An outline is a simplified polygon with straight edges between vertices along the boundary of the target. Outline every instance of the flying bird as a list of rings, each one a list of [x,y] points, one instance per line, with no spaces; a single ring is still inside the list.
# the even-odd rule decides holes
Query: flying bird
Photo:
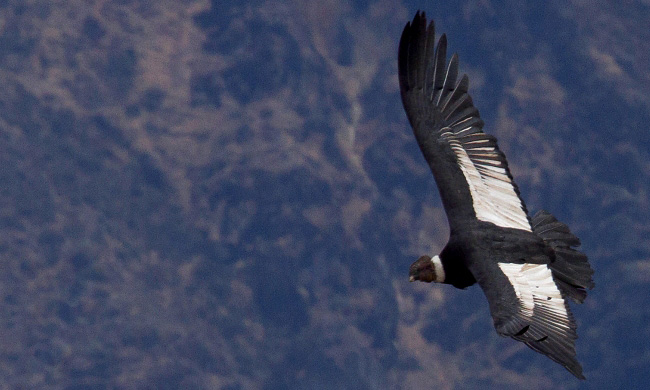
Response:
[[[412,22],[407,23],[401,37],[398,54],[399,81],[402,101],[417,142],[434,176],[450,226],[449,241],[439,255],[421,257],[410,266],[410,281],[446,283],[461,289],[478,283],[486,296],[497,333],[522,342],[535,351],[545,355],[561,365],[578,378],[585,379],[575,353],[576,324],[568,304],[568,299],[581,304],[587,296],[586,290],[594,287],[592,270],[585,255],[577,250],[580,242],[567,226],[545,211],[539,211],[531,218],[510,172],[505,156],[498,148],[496,138],[481,131],[484,124],[468,93],[468,75],[459,76],[459,57],[455,54],[446,62],[447,41],[444,33],[435,45],[434,22],[427,23],[425,13],[418,11]]]

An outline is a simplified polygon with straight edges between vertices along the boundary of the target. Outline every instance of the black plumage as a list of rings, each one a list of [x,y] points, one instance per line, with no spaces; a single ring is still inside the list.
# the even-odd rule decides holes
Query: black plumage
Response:
[[[447,40],[444,33],[435,45],[435,30],[433,22],[427,23],[424,13],[417,12],[413,22],[406,25],[399,44],[398,62],[401,97],[417,142],[435,178],[450,225],[450,240],[438,257],[421,256],[410,268],[410,280],[436,281],[464,288],[477,283],[485,293],[497,333],[523,342],[532,349],[545,355],[562,365],[578,378],[584,379],[581,367],[575,356],[576,324],[568,305],[567,297],[581,304],[586,297],[586,290],[593,287],[592,270],[585,255],[575,249],[580,243],[567,226],[545,211],[539,212],[531,219],[508,167],[505,156],[498,148],[496,139],[482,130],[484,124],[469,94],[469,78],[459,74],[459,57],[455,54],[446,63]]]

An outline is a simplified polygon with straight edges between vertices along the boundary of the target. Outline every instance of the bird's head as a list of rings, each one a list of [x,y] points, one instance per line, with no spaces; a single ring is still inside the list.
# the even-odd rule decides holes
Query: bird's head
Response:
[[[438,256],[431,257],[429,256],[423,255],[410,266],[409,275],[409,281],[412,282],[417,280],[428,283],[433,282],[442,282],[444,279],[444,272],[442,269],[442,265]]]

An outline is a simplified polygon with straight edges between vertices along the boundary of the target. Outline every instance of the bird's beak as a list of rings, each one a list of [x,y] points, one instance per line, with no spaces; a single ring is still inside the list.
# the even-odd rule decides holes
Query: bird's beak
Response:
[[[415,280],[414,276],[412,274],[409,278],[409,282],[414,282]]]

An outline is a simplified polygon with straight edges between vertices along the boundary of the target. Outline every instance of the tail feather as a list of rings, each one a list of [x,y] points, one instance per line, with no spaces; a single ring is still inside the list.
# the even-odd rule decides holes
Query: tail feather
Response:
[[[594,272],[589,264],[587,256],[573,248],[580,245],[580,241],[570,230],[567,225],[559,221],[552,215],[545,211],[541,210],[534,215],[531,221],[534,232],[546,242],[555,252],[555,261],[549,265],[551,270],[561,292],[575,301],[579,303],[583,302],[587,295],[586,289],[590,289],[594,287],[592,276]]]

